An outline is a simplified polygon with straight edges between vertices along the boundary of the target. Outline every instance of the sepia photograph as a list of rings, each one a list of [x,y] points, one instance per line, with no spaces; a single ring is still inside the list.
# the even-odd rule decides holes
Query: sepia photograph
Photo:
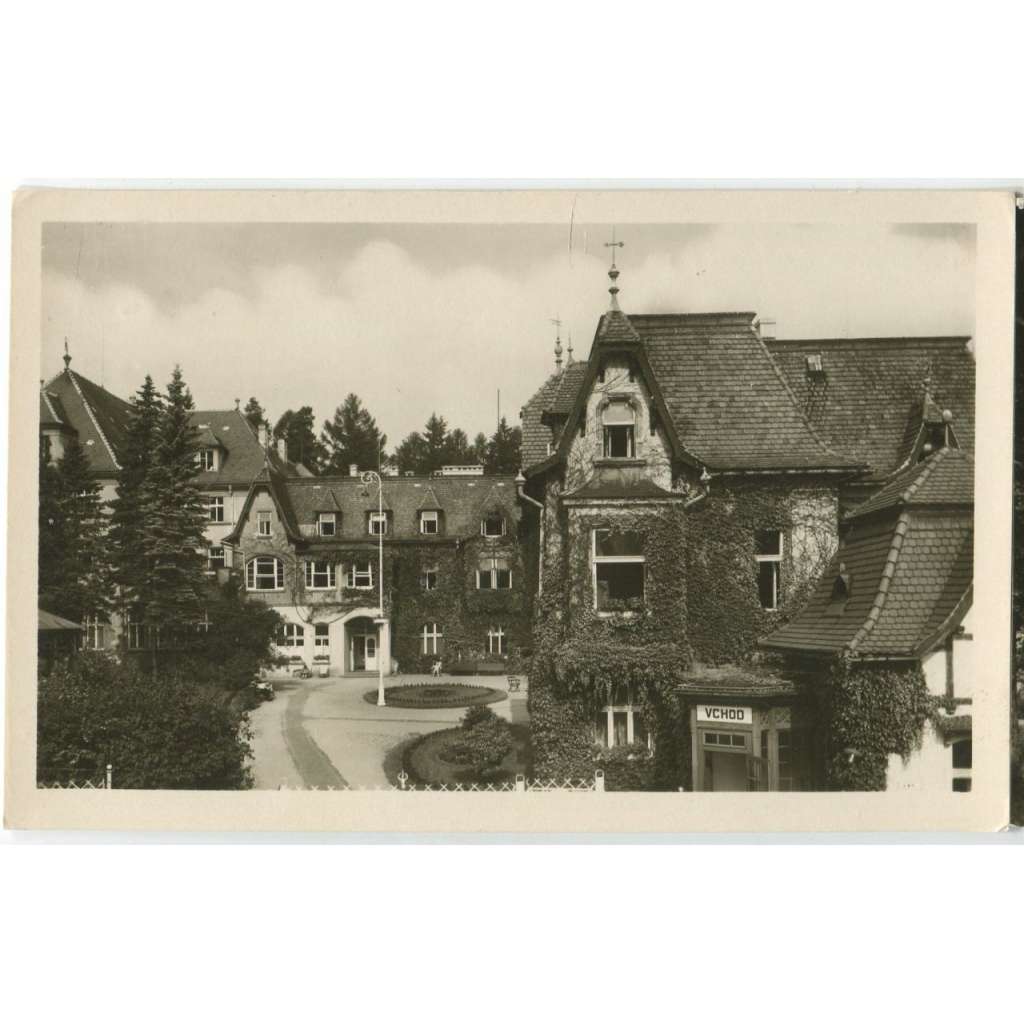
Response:
[[[520,193],[516,220],[446,218],[402,220],[402,204],[377,195],[384,217],[289,220],[118,216],[44,219],[39,226],[37,588],[17,587],[38,612],[33,785],[42,791],[262,791],[284,793],[500,795],[512,814],[525,794],[664,794],[681,803],[703,794],[745,794],[751,824],[770,819],[780,794],[876,794],[971,807],[980,745],[1005,756],[1007,730],[976,728],[978,698],[1008,685],[1008,666],[980,648],[974,589],[978,362],[1006,341],[985,332],[978,303],[979,225],[965,218],[813,217],[733,217],[644,220],[633,205],[568,192],[555,198],[561,215],[530,220],[531,197]]]

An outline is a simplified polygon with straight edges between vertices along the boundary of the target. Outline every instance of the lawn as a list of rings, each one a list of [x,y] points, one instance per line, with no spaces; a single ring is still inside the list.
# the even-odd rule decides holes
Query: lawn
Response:
[[[493,703],[504,699],[507,695],[504,690],[488,687],[459,684],[425,684],[385,687],[385,698],[387,705],[400,708],[434,709],[468,707]],[[377,702],[377,689],[364,692],[364,700],[373,705]]]

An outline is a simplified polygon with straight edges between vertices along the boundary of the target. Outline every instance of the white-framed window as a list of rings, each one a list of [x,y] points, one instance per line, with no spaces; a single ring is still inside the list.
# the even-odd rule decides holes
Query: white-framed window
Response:
[[[208,612],[204,610],[200,618],[193,623],[193,630],[197,633],[208,633],[210,628],[210,622]]]
[[[81,645],[84,650],[104,650],[107,646],[107,625],[94,616],[88,616],[83,619],[83,630],[81,636]]]
[[[256,516],[257,536],[264,537],[270,537],[272,533],[272,515],[270,511],[258,511]]]
[[[160,647],[160,628],[145,624],[141,618],[141,612],[133,610],[129,612],[127,630],[127,641],[129,650],[146,650]]]
[[[374,536],[386,535],[388,532],[388,517],[387,513],[378,513],[370,513],[368,519],[368,529],[370,534]]]
[[[442,653],[443,632],[437,622],[423,624],[420,634],[421,646],[421,653],[427,655],[437,655]]]
[[[502,627],[500,625],[489,627],[487,636],[488,644],[487,650],[490,655],[503,655],[507,654],[507,637]]]
[[[605,528],[596,528],[592,534],[592,564],[595,610],[601,613],[632,612],[642,609],[645,599],[645,558],[642,535],[633,531],[615,531]]]
[[[756,530],[755,539],[755,558],[757,567],[759,600],[762,608],[766,610],[778,610],[781,600],[781,566],[783,554],[783,536],[781,530],[771,529]]]
[[[331,537],[335,536],[337,531],[337,514],[334,512],[322,512],[318,514],[317,531],[320,536]]]
[[[972,740],[966,737],[954,740],[950,745],[953,774],[952,781],[952,791],[957,792],[971,792],[971,772],[973,759]]]
[[[424,568],[421,574],[420,579],[422,589],[428,591],[436,589],[438,584],[439,572],[436,566]]]
[[[329,590],[334,588],[336,583],[336,571],[334,563],[327,560],[306,560],[304,563],[305,583],[306,588],[312,590]]]
[[[282,560],[273,556],[259,556],[250,560],[246,566],[246,586],[249,591],[279,591],[284,589],[284,566]]]
[[[491,558],[482,560],[476,572],[476,581],[477,589],[484,590],[493,590],[510,589],[512,584],[511,572],[507,558]]]
[[[368,560],[363,562],[357,562],[349,565],[346,580],[347,587],[357,589],[372,589],[374,585],[373,576],[373,563]]]
[[[610,703],[595,716],[594,725],[594,742],[605,748],[635,744],[653,749],[653,736],[643,717],[642,711],[633,688],[625,684],[620,684],[614,688]]]
[[[280,628],[277,641],[277,646],[294,648],[304,646],[304,628],[301,624],[293,623],[284,623]]]
[[[319,648],[327,648],[330,646],[329,633],[329,625],[326,623],[316,623],[314,626],[314,647]]]
[[[481,535],[485,537],[494,538],[501,537],[506,534],[506,521],[504,516],[499,512],[494,512],[486,515],[481,522]]]
[[[210,448],[201,448],[197,455],[197,462],[200,471],[209,472],[216,470],[216,453],[214,449]]]
[[[424,510],[419,513],[419,519],[420,533],[426,535],[437,535],[439,532],[439,513],[435,510]]]
[[[226,557],[224,547],[219,545],[208,546],[207,553],[207,560],[208,570],[212,572],[217,570],[226,568]]]
[[[221,523],[225,522],[225,505],[223,496],[207,496],[207,509],[208,521],[212,522]]]
[[[601,415],[603,434],[603,454],[605,458],[635,458],[635,413],[631,405],[625,401],[613,401],[602,410]]]

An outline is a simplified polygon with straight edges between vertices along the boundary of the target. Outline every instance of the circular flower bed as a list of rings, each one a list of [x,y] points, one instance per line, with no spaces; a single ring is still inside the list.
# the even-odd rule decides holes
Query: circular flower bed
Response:
[[[528,728],[521,725],[508,727],[510,742],[500,761],[484,769],[465,764],[458,748],[465,739],[466,729],[458,728],[431,733],[417,739],[403,751],[403,761],[413,784],[496,783],[512,781],[517,773],[529,774],[532,769],[532,753]]]
[[[385,687],[385,698],[387,705],[395,707],[429,709],[456,708],[493,703],[506,698],[506,692],[495,688],[457,684],[422,684]],[[377,690],[364,692],[364,699],[369,703],[377,704]]]

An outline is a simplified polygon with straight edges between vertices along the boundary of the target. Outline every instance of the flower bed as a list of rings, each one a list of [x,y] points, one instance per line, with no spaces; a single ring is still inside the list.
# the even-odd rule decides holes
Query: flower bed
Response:
[[[404,685],[385,688],[385,699],[388,706],[408,708],[434,709],[467,707],[492,703],[502,700],[507,696],[506,692],[495,688],[457,684],[439,684],[426,683],[415,685]],[[368,703],[377,704],[377,689],[364,692],[364,698]]]
[[[455,728],[427,734],[404,749],[404,766],[413,784],[481,784],[513,781],[517,773],[532,774],[532,753],[528,726],[508,726],[512,747],[499,764],[480,773],[449,760],[451,750],[463,739],[466,729]]]

